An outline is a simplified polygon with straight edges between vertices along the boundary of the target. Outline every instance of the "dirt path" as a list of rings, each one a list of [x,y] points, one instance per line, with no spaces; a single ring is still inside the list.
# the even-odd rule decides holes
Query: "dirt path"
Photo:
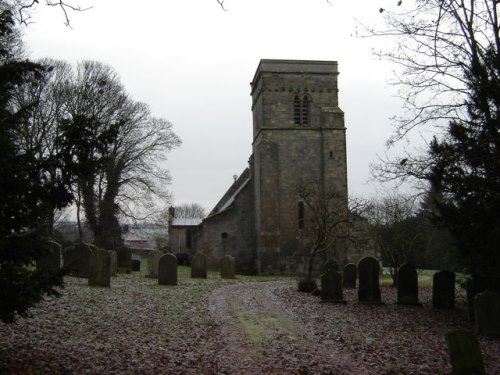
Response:
[[[211,317],[217,322],[223,342],[224,349],[218,359],[221,366],[228,374],[257,374],[261,373],[270,374],[317,374],[342,373],[334,363],[340,363],[340,354],[331,347],[320,346],[317,341],[291,313],[287,312],[283,303],[276,297],[280,289],[291,287],[288,282],[255,282],[253,283],[240,283],[215,290],[209,297],[209,309]]]

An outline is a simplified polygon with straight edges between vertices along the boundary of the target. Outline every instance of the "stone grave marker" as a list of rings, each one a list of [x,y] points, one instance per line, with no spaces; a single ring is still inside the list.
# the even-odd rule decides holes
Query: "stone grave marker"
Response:
[[[434,308],[448,309],[454,309],[455,293],[455,273],[445,270],[434,273],[433,278],[432,299],[432,303]]]
[[[89,286],[94,286],[109,287],[111,278],[111,257],[110,253],[106,250],[100,249],[92,251],[90,258],[89,282]]]
[[[365,257],[358,262],[358,280],[359,284],[358,291],[358,301],[362,303],[382,303],[379,282],[379,275],[380,267],[378,261],[372,257]]]
[[[321,276],[321,300],[324,302],[345,303],[345,300],[343,298],[343,294],[342,277],[339,271],[339,266],[332,258],[325,263],[324,268],[324,272]]]
[[[158,281],[159,285],[177,285],[178,274],[177,269],[178,269],[177,264],[177,259],[174,254],[167,253],[160,256],[158,266]]]
[[[36,262],[36,268],[41,269],[45,268],[56,272],[60,270],[61,266],[61,254],[62,256],[61,246],[57,242],[48,240],[43,245],[46,251]]]
[[[151,251],[147,259],[147,262],[148,272],[147,276],[153,278],[157,278],[158,276],[159,259],[162,254],[158,250],[155,250]]]
[[[141,260],[139,259],[132,259],[132,271],[136,272],[140,272]]]
[[[132,270],[132,253],[131,248],[125,246],[121,246],[117,251],[117,260],[118,272],[121,273],[130,273]]]
[[[348,263],[344,268],[343,271],[343,287],[346,288],[356,288],[357,270],[356,265],[352,263]]]
[[[200,252],[196,252],[193,256],[192,258],[191,265],[191,278],[207,278],[207,258],[204,254]]]
[[[230,255],[225,255],[221,260],[220,264],[221,274],[221,278],[224,279],[234,279],[236,278],[235,269],[235,258]]]
[[[485,371],[478,340],[476,336],[470,332],[464,331],[455,331],[447,334],[446,336],[446,340],[453,372],[454,375],[486,375]]]
[[[112,277],[116,277],[118,272],[117,261],[117,255],[116,251],[110,250],[109,251],[111,261],[110,266],[110,273]]]
[[[397,280],[397,304],[414,305],[418,305],[418,277],[416,268],[410,263],[405,263],[398,269]]]
[[[500,297],[497,293],[487,290],[480,293],[475,297],[474,302],[475,318],[477,333],[481,335],[490,336],[500,336]]]
[[[70,268],[70,274],[76,277],[80,277],[89,278],[89,272],[90,256],[92,251],[91,247],[84,243],[79,243],[64,249],[63,254],[64,266]]]

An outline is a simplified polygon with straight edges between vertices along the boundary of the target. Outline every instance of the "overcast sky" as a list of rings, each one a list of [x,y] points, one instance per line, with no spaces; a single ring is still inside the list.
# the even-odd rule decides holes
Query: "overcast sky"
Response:
[[[25,39],[33,58],[50,57],[75,63],[84,59],[97,60],[111,65],[119,74],[126,89],[134,99],[149,104],[155,116],[164,118],[173,123],[175,132],[182,138],[183,145],[169,154],[168,164],[173,180],[171,187],[176,204],[196,201],[211,210],[233,181],[233,175],[242,173],[251,154],[252,126],[250,84],[260,59],[336,60],[339,64],[339,104],[344,113],[347,130],[349,191],[351,195],[368,197],[374,194],[375,185],[369,182],[369,164],[385,151],[384,143],[393,130],[389,118],[398,111],[399,101],[394,98],[395,90],[387,85],[392,68],[373,56],[372,50],[380,47],[380,41],[355,37],[356,19],[376,22],[380,17],[378,10],[388,0],[330,0],[331,5],[325,0],[225,0],[227,11],[223,11],[214,0],[150,0],[134,1],[112,0],[81,0],[80,5],[93,5],[91,10],[70,14],[72,28],[65,27],[62,13],[41,5],[33,15],[34,22],[26,31]]]

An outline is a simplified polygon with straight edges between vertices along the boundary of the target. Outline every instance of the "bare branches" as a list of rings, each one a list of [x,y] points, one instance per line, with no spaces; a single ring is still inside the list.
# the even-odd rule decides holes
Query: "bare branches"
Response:
[[[92,8],[92,6],[87,7],[83,7],[76,5],[64,0],[45,0],[45,5],[52,7],[55,7],[60,9],[64,16],[66,26],[71,27],[69,12],[72,11],[84,11],[88,10]],[[17,14],[19,18],[19,22],[26,25],[30,23],[31,18],[30,10],[39,4],[39,0],[13,0],[13,8],[17,10]]]
[[[224,5],[225,0],[224,2],[224,0],[217,0],[217,2],[220,6],[222,9],[222,10],[227,11],[227,10]]]

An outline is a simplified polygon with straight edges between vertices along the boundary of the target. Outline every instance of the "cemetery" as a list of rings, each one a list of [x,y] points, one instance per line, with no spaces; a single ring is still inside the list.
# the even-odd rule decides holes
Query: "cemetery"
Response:
[[[446,272],[417,271],[408,264],[400,268],[398,287],[393,287],[388,276],[382,273],[376,260],[370,257],[342,268],[333,259],[327,262],[318,283],[321,287],[320,295],[297,291],[297,277],[280,275],[250,276],[234,274],[235,262],[230,255],[220,260],[220,271],[207,270],[204,255],[197,252],[192,268],[179,265],[173,254],[154,251],[138,262],[138,271],[131,272],[125,265],[131,265],[131,249],[121,249],[117,274],[111,275],[113,253],[80,245],[82,258],[89,256],[87,265],[74,261],[87,271],[86,276],[76,268],[74,276],[65,276],[65,287],[60,298],[48,298],[32,310],[33,317],[18,319],[15,325],[0,324],[0,374],[82,374],[86,373],[143,374],[240,374],[458,374],[460,367],[486,374],[500,373],[499,306],[498,295],[486,291],[476,297],[476,323],[469,320],[464,290],[455,284],[455,274]],[[75,260],[75,251],[66,254]]]

